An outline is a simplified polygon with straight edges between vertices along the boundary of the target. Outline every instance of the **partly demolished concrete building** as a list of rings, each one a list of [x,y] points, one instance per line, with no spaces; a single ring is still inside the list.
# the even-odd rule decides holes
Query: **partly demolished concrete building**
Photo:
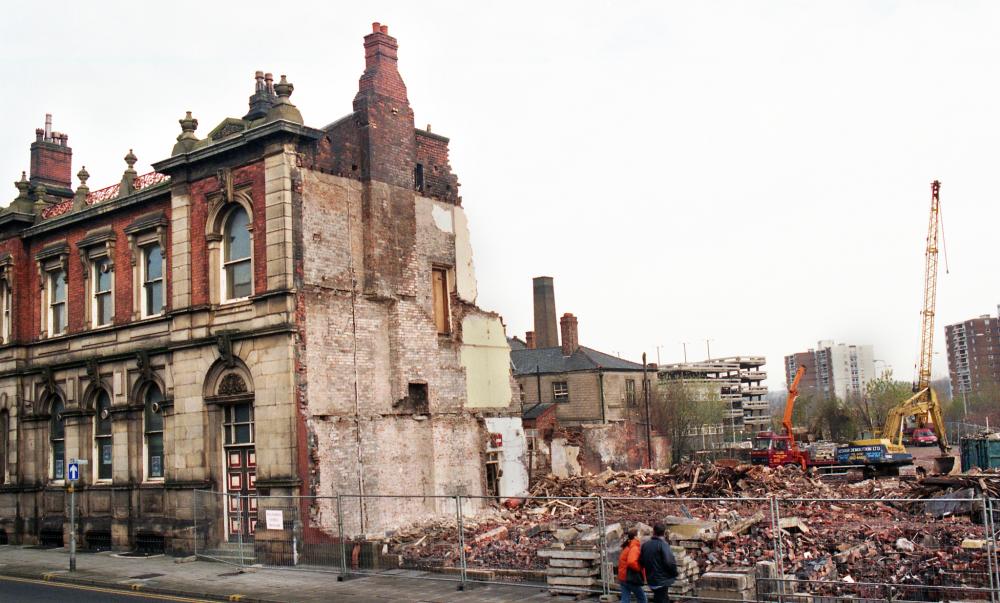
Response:
[[[254,537],[258,496],[405,494],[427,496],[406,511],[417,514],[438,510],[437,495],[514,495],[527,487],[520,407],[513,399],[508,343],[498,315],[479,309],[469,233],[445,137],[417,128],[397,66],[397,41],[378,23],[364,40],[365,67],[351,113],[325,127],[309,127],[291,100],[292,83],[258,72],[247,115],[226,120],[200,138],[197,120],[188,112],[170,158],[154,163],[155,173],[139,176],[131,150],[119,185],[90,192],[84,168],[76,191],[71,189],[71,152],[66,135],[40,128],[31,147],[31,172],[17,183],[18,196],[0,215],[0,539],[13,542],[66,542],[69,461],[84,460],[77,487],[81,544],[105,543],[118,548],[154,543],[169,551],[191,551],[193,541]],[[320,539],[337,533],[331,499],[303,499],[295,530]],[[347,510],[352,527],[363,532],[406,520],[392,501],[372,500]],[[198,504],[196,490],[242,495],[240,506]]]

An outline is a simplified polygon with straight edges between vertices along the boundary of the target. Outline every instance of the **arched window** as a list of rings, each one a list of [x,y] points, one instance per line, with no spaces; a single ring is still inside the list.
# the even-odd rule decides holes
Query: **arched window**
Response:
[[[7,408],[0,410],[0,485],[6,484],[7,467],[9,451],[9,442],[10,416]]]
[[[64,406],[62,400],[57,396],[53,396],[51,400],[50,409],[50,440],[52,457],[51,476],[53,480],[61,480],[65,479],[65,425],[63,415]]]
[[[163,395],[158,386],[151,383],[145,393],[144,428],[144,441],[146,452],[146,479],[162,479],[164,475],[164,459],[163,432],[164,424],[162,411]]]
[[[236,205],[226,218],[223,233],[223,258],[222,273],[224,300],[234,300],[249,297],[252,292],[251,241],[249,217],[246,210],[242,206]]]
[[[106,391],[102,389],[98,393],[95,406],[96,413],[95,422],[95,462],[98,480],[112,480],[113,441],[112,430],[112,422],[110,412],[111,402],[110,397]]]

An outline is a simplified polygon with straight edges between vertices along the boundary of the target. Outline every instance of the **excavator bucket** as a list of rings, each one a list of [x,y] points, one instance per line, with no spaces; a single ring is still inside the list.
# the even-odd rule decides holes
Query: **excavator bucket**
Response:
[[[955,465],[955,457],[950,455],[942,455],[934,458],[934,464],[935,472],[942,475],[950,474]]]

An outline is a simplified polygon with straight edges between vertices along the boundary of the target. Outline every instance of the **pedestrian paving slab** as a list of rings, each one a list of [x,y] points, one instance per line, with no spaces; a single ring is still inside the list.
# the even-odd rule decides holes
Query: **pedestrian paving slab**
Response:
[[[390,576],[368,576],[339,581],[336,573],[280,569],[249,568],[245,571],[228,564],[205,561],[179,562],[170,556],[124,557],[110,552],[78,554],[76,572],[68,572],[69,556],[66,548],[44,549],[28,546],[0,545],[0,575],[121,588],[127,590],[220,600],[266,603],[326,603],[343,600],[359,603],[398,601],[421,603],[506,603],[567,601],[571,598],[553,597],[542,587],[472,584],[464,591],[458,591],[456,581],[432,580],[413,572]]]

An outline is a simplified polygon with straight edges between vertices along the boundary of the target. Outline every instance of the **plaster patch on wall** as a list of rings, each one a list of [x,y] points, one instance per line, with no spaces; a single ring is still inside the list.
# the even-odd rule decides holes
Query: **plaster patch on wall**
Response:
[[[454,225],[451,207],[446,208],[436,203],[432,207],[431,215],[434,222],[438,229],[444,232],[454,234]]]
[[[578,476],[582,474],[582,470],[578,458],[580,451],[580,447],[576,446],[568,445],[566,438],[554,438],[551,443],[551,453],[552,473],[558,477],[564,478],[574,476]]]
[[[456,292],[461,299],[474,304],[478,294],[474,266],[471,242],[467,218],[464,211],[461,207],[454,207],[453,211],[455,235],[455,254]]]
[[[501,473],[499,487],[499,495],[503,497],[518,496],[527,492],[528,486],[528,475],[526,465],[527,442],[520,417],[491,417],[485,419],[486,428],[491,434],[496,433],[502,435],[502,447],[498,449],[500,453],[501,465]]]
[[[462,343],[460,361],[466,372],[467,400],[466,407],[473,408],[495,407],[504,408],[510,405],[512,397],[510,370],[510,350],[502,323],[498,317],[475,314],[464,316],[462,323]]]

